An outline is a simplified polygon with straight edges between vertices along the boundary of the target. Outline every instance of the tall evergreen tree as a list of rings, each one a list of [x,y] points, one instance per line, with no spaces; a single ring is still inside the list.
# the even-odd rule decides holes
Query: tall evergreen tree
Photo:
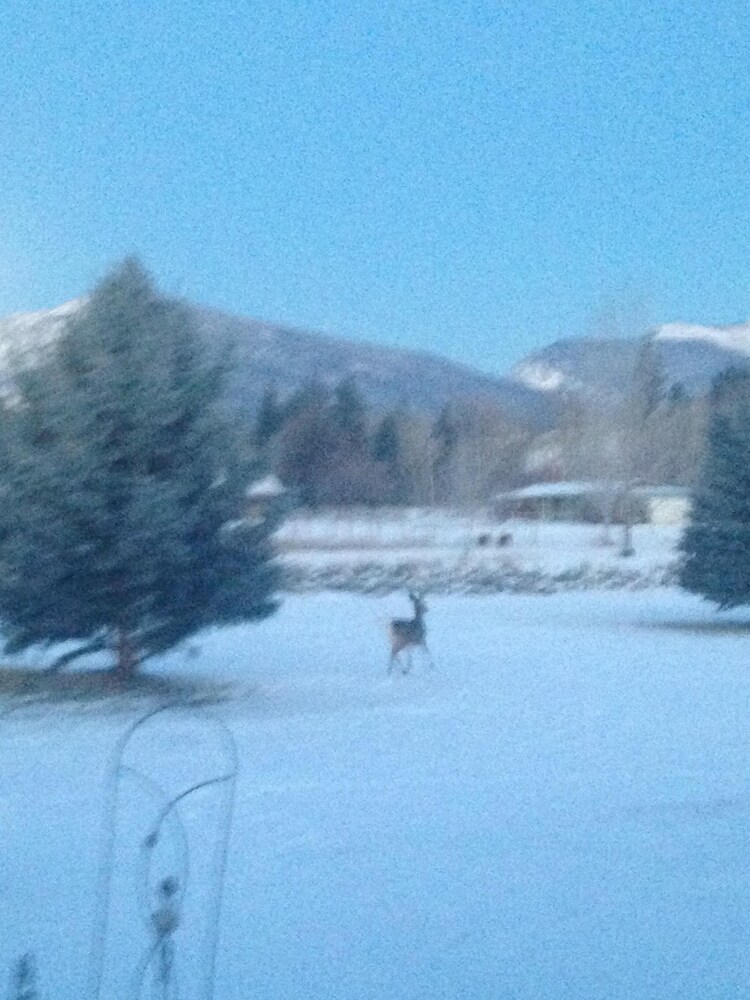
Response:
[[[707,449],[699,482],[694,494],[691,522],[680,543],[685,556],[680,578],[683,587],[716,603],[722,609],[750,603],[750,376],[743,373],[728,373],[717,380],[712,395],[714,408],[710,420]]]
[[[253,442],[259,452],[264,453],[273,437],[279,432],[284,420],[284,410],[279,401],[276,389],[272,387],[268,387],[262,396],[255,422]]]
[[[337,437],[332,427],[329,412],[327,394],[315,384],[302,389],[293,397],[279,435],[277,471],[284,483],[293,488],[300,502],[311,507],[319,506],[326,499],[324,483],[337,448]]]
[[[235,438],[220,414],[222,372],[205,361],[200,340],[184,307],[159,296],[138,262],[129,258],[96,288],[42,365],[19,374],[16,403],[0,427],[0,465],[4,487],[0,501],[0,616],[10,651],[34,644],[81,640],[78,650],[112,649],[120,675],[132,675],[143,658],[164,651],[203,627],[264,617],[274,610],[275,573],[269,543],[270,524],[243,525],[241,514],[248,473],[235,448]]]
[[[402,451],[399,430],[399,421],[397,415],[392,412],[384,416],[377,427],[373,436],[371,447],[372,458],[383,465],[387,471],[388,477],[388,489],[389,499],[396,503],[401,503],[405,502],[406,484],[402,461]]]
[[[397,419],[394,414],[390,413],[383,418],[377,427],[374,434],[371,449],[373,458],[377,461],[384,462],[390,465],[398,462],[400,455],[400,448]]]
[[[446,404],[442,409],[431,430],[431,440],[433,447],[432,476],[433,484],[433,501],[444,502],[449,498],[451,490],[451,482],[450,467],[456,451],[459,435],[456,416],[450,404]]]
[[[353,379],[347,378],[338,384],[335,389],[331,410],[331,418],[332,424],[339,438],[341,446],[356,451],[364,451],[366,443],[366,409],[364,401]]]

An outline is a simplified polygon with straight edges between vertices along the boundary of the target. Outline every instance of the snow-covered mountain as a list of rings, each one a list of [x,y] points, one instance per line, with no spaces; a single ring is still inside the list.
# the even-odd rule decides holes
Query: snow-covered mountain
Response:
[[[19,313],[0,319],[0,372],[7,369],[9,365],[15,361],[23,362],[24,358],[34,356],[55,340],[67,321],[80,307],[84,300],[76,299],[52,309],[33,312]]]
[[[230,391],[235,406],[249,414],[254,412],[263,390],[273,384],[283,396],[313,377],[331,386],[352,375],[368,400],[377,407],[405,406],[434,414],[446,401],[470,398],[500,404],[514,417],[540,429],[554,425],[559,395],[570,390],[593,399],[612,399],[621,394],[628,381],[638,346],[637,339],[576,337],[561,339],[521,360],[506,377],[493,377],[432,354],[354,341],[268,323],[198,306],[189,306],[211,350],[221,351],[231,344],[232,372]],[[655,328],[650,334],[661,352],[669,385],[680,382],[690,394],[704,393],[717,373],[731,365],[750,366],[750,322],[722,327],[672,322]],[[84,300],[79,299],[48,310],[15,314],[0,320],[0,378],[13,359],[35,354],[53,340]]]
[[[229,388],[233,402],[242,412],[253,413],[266,386],[274,385],[283,396],[313,378],[331,386],[352,375],[366,398],[377,407],[405,406],[415,410],[434,413],[449,400],[472,398],[500,405],[515,418],[538,427],[549,426],[553,420],[554,403],[545,394],[514,379],[493,377],[429,353],[357,342],[230,315],[214,309],[189,306],[211,350],[219,352],[231,345],[232,376]],[[76,300],[53,309],[13,315],[0,320],[0,379],[12,358],[34,354],[52,341],[84,300]]]
[[[511,370],[510,377],[526,387],[553,396],[566,391],[580,393],[593,399],[609,399],[621,395],[628,382],[638,347],[637,339],[573,337],[560,340],[526,357]],[[750,367],[750,323],[719,327],[680,323],[670,323],[656,327],[650,334],[659,350],[664,364],[668,386],[680,382],[690,394],[705,393],[718,372],[732,366]]]
[[[750,357],[750,322],[721,327],[711,327],[692,324],[676,323],[666,324],[657,328],[655,336],[658,341],[701,343],[713,346],[723,351]]]

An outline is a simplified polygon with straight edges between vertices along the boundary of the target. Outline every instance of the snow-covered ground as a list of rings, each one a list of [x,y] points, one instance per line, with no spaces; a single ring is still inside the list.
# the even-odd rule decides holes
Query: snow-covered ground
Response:
[[[750,995],[750,833],[750,674],[742,616],[717,617],[697,599],[663,588],[636,592],[430,597],[428,623],[436,671],[417,665],[411,675],[386,677],[386,619],[409,610],[405,598],[326,594],[289,597],[277,616],[259,625],[207,636],[196,659],[175,652],[153,668],[237,678],[238,697],[214,709],[237,738],[241,766],[230,846],[216,978],[216,1000],[726,1000]],[[0,968],[31,947],[38,955],[42,994],[50,1000],[84,999],[95,890],[105,761],[131,719],[128,710],[21,708],[5,716],[0,751],[4,862],[0,871]],[[171,757],[200,765],[195,747],[166,725],[155,768],[167,778]],[[125,919],[114,946],[127,948],[139,925]],[[190,946],[178,935],[177,970],[188,968]],[[209,846],[200,841],[192,847],[196,863]],[[180,997],[193,996],[184,975]],[[125,988],[110,1000],[136,995]]]
[[[596,587],[651,586],[674,581],[678,555],[676,547],[682,530],[679,526],[642,524],[632,527],[632,555],[623,559],[623,526],[518,520],[497,521],[486,516],[417,509],[400,512],[387,512],[298,515],[288,519],[276,536],[292,589],[313,590],[322,588],[382,592],[410,582],[427,590],[449,592],[489,592],[503,590],[530,592]]]

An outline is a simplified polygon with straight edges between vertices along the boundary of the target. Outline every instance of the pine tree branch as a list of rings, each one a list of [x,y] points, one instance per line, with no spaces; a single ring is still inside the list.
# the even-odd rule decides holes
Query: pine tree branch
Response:
[[[71,662],[76,659],[87,654],[104,650],[108,648],[108,644],[104,638],[97,638],[76,648],[60,656],[48,667],[44,671],[45,674],[54,674],[59,672]]]

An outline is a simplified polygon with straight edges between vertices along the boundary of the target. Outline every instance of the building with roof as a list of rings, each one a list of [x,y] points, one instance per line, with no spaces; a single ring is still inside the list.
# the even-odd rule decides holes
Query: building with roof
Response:
[[[519,518],[554,521],[567,521],[597,523],[623,523],[627,520],[632,523],[682,524],[689,518],[691,502],[690,490],[676,486],[652,486],[609,481],[561,481],[540,483],[497,494],[492,500],[492,513],[499,519]]]
[[[263,518],[272,511],[278,510],[289,502],[289,494],[287,489],[275,474],[269,474],[250,484],[245,491],[246,503],[246,516],[252,518]]]

